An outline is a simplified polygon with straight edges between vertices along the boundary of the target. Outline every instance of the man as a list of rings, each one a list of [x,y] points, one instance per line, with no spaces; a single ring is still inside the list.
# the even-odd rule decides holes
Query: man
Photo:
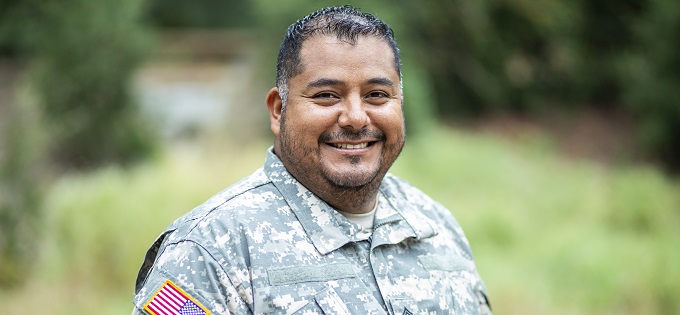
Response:
[[[269,91],[266,102],[275,139],[274,147],[270,148],[263,168],[223,191],[173,223],[150,248],[137,279],[134,314],[490,314],[485,288],[475,268],[468,243],[460,227],[448,210],[402,180],[386,173],[401,151],[405,138],[399,53],[390,27],[373,16],[348,7],[332,7],[314,12],[290,26],[279,51],[276,86]]]

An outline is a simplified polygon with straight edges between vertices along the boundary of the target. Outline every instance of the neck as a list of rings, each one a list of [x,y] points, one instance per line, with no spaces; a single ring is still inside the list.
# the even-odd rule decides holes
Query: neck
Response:
[[[317,191],[308,187],[310,190],[333,207],[338,210],[349,213],[358,214],[370,212],[373,208],[376,201],[379,185],[381,181],[375,180],[365,186],[358,188],[334,187]]]

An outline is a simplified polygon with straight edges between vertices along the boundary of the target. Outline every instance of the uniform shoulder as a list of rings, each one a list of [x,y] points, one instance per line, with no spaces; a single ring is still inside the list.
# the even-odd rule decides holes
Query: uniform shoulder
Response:
[[[420,213],[441,224],[445,224],[452,228],[458,229],[459,225],[450,210],[437,201],[432,198],[424,192],[407,181],[392,174],[387,174],[385,177],[381,186],[381,193],[400,209],[417,209]]]
[[[421,202],[435,202],[432,198],[409,182],[401,178],[390,173],[388,173],[385,177],[381,185],[381,192],[389,198],[390,197],[402,198],[407,200],[422,199]]]

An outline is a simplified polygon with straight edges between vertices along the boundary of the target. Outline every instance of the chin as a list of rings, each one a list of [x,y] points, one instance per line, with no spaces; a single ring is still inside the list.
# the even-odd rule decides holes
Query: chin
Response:
[[[371,184],[371,181],[343,181],[335,179],[329,179],[329,182],[334,186],[338,188],[347,189],[359,190],[368,186]]]
[[[373,170],[375,171],[357,173],[353,174],[346,172],[324,172],[324,177],[333,185],[340,188],[344,188],[359,189],[369,186],[377,180],[379,176],[379,170]]]

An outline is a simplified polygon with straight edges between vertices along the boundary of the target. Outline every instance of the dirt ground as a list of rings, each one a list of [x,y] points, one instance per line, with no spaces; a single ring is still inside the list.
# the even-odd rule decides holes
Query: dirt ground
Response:
[[[513,142],[520,143],[536,137],[546,136],[559,152],[570,158],[579,159],[586,159],[608,164],[615,163],[629,163],[642,161],[643,157],[636,142],[636,125],[633,118],[624,113],[604,110],[587,109],[571,112],[564,110],[555,109],[538,115],[498,114],[474,119],[468,122],[456,125],[470,131],[492,134]]]

